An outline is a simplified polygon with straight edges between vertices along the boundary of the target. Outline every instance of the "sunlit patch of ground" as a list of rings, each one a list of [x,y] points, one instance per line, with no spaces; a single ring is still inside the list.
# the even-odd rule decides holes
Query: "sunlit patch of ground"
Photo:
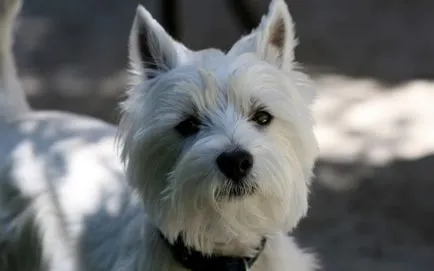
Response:
[[[320,145],[322,158],[334,161],[354,162],[361,161],[370,164],[380,165],[388,162],[395,158],[415,159],[430,153],[434,151],[434,82],[424,81],[414,81],[392,87],[388,87],[369,79],[353,79],[332,75],[315,77],[318,89],[319,97],[314,107],[314,114],[317,121],[316,134]]]

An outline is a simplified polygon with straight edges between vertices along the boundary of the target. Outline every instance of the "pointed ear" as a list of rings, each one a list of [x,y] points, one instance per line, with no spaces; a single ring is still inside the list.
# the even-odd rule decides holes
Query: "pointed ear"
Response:
[[[184,45],[174,40],[152,16],[142,5],[138,5],[129,40],[129,51],[130,65],[135,78],[142,80],[154,78],[160,74],[176,67],[187,60],[190,52]]]
[[[268,14],[262,18],[262,20],[258,28],[249,35],[239,40],[232,48],[230,52],[231,53],[239,54],[247,52],[255,52],[259,57],[276,66],[283,69],[287,65],[291,65],[294,60],[294,50],[297,44],[294,31],[294,25],[290,14],[287,5],[284,0],[272,0],[269,7]]]

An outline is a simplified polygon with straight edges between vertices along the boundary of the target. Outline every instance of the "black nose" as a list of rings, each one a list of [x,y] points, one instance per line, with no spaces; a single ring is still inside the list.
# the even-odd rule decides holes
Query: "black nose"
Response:
[[[234,150],[236,151],[224,152],[217,157],[216,162],[221,172],[228,178],[234,181],[239,181],[248,175],[252,167],[253,163],[253,159],[252,155],[248,152],[244,150]]]

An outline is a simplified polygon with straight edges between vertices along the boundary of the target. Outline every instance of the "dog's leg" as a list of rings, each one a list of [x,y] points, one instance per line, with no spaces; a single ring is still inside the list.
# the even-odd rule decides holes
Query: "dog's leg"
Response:
[[[12,53],[13,35],[13,25],[22,5],[21,0],[0,0],[0,121],[3,120],[9,121],[17,118],[22,114],[28,112],[30,109],[25,97],[24,92],[21,87],[17,76],[15,64]]]

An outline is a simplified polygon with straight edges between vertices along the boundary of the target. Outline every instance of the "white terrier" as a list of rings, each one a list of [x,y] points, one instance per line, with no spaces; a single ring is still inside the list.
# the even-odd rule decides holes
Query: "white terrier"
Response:
[[[100,205],[74,200],[81,192],[102,189],[93,182],[71,184],[64,188],[61,208],[66,217],[64,223],[70,246],[70,259],[80,271],[185,271],[236,271],[240,270],[269,271],[295,270],[300,271],[315,271],[318,265],[315,257],[299,248],[293,239],[287,235],[307,212],[309,187],[314,163],[318,153],[309,107],[315,95],[307,76],[297,71],[294,62],[294,48],[296,44],[291,17],[284,0],[272,0],[268,14],[255,31],[239,40],[227,54],[215,49],[193,52],[171,38],[143,7],[139,6],[130,39],[130,53],[132,68],[132,85],[127,99],[123,104],[123,116],[119,130],[128,183],[137,193],[130,193],[125,185],[112,193],[122,202],[113,209],[109,200],[99,201]],[[43,249],[57,250],[59,243],[42,244]],[[74,204],[91,205],[85,215]]]
[[[127,166],[127,179],[142,199],[148,226],[144,232],[141,250],[138,254],[141,270],[227,270],[223,266],[245,264],[253,270],[314,270],[316,265],[313,255],[304,253],[286,233],[292,230],[306,213],[308,205],[308,191],[314,163],[318,153],[309,106],[315,96],[306,76],[296,70],[294,59],[295,40],[292,20],[284,0],[274,0],[270,5],[268,14],[255,31],[239,40],[227,54],[215,49],[194,52],[172,39],[144,8],[139,7],[130,39],[130,48],[133,73],[133,85],[123,106],[124,113],[120,127],[123,143],[123,157]],[[212,255],[209,260],[204,255]]]

